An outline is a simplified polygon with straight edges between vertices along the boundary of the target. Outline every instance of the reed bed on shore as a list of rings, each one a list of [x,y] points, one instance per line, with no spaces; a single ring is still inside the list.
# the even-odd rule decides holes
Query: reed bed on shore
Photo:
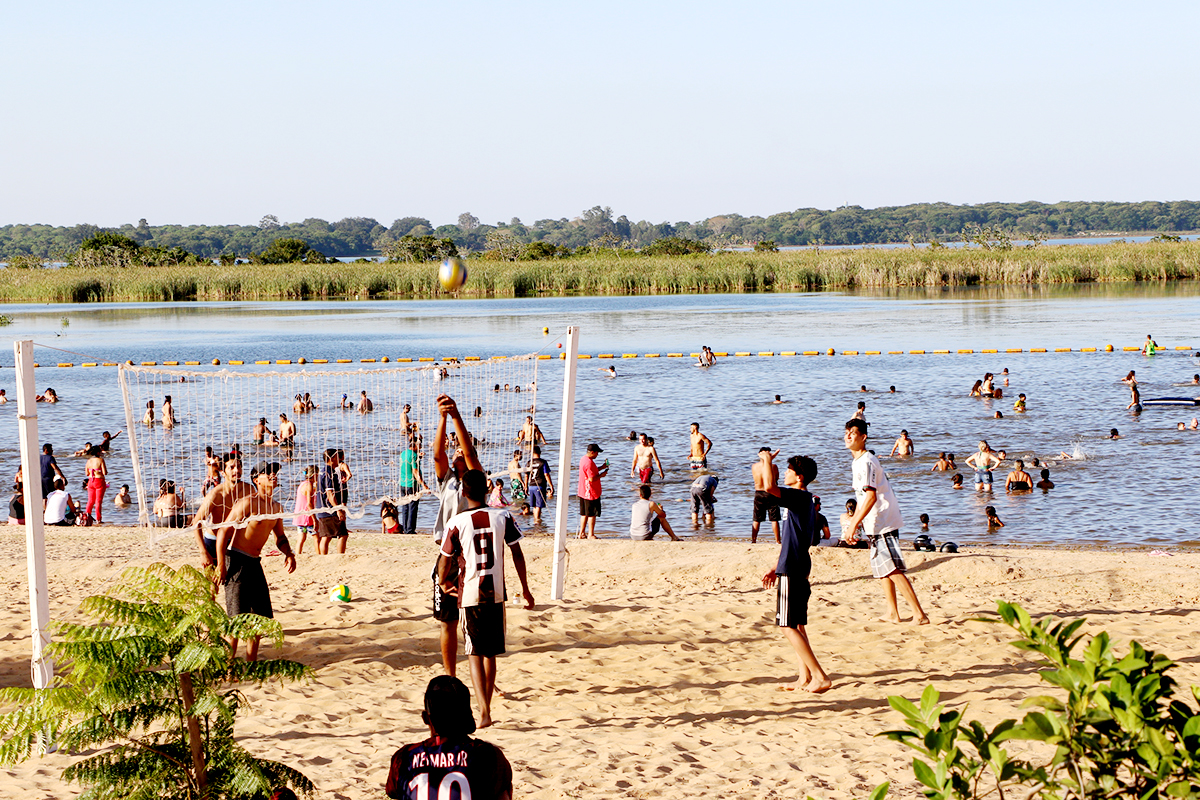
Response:
[[[469,259],[470,278],[458,297],[515,297],[564,294],[605,295],[784,291],[915,286],[955,286],[997,284],[1061,284],[1085,282],[1164,281],[1200,278],[1200,241],[1048,246],[1002,251],[974,249],[848,249],[767,253],[726,252],[675,257],[609,253],[565,259],[509,262]],[[401,297],[428,298],[446,296],[436,281],[436,264],[298,264],[275,265],[195,266],[116,268],[0,269],[0,302],[125,302],[210,301]]]

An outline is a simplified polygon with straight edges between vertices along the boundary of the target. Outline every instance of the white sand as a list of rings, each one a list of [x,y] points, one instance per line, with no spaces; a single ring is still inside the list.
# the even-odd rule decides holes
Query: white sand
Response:
[[[779,691],[796,677],[794,654],[773,624],[773,591],[761,589],[761,577],[778,556],[775,544],[571,541],[566,602],[549,602],[551,541],[531,538],[524,541],[537,607],[531,612],[509,606],[508,653],[500,659],[494,726],[479,735],[501,746],[514,766],[516,796],[539,798],[723,797],[728,798],[864,797],[879,781],[892,780],[895,796],[918,797],[906,748],[875,736],[901,724],[885,698],[893,693],[915,699],[931,681],[948,701],[990,724],[1018,714],[1017,704],[1029,692],[1043,693],[1029,656],[1011,646],[1008,628],[970,620],[995,608],[996,597],[1021,603],[1032,612],[1088,617],[1087,633],[1107,629],[1123,646],[1131,637],[1182,662],[1175,675],[1183,686],[1200,683],[1196,633],[1200,626],[1200,555],[1031,550],[974,550],[956,555],[906,553],[914,585],[934,625],[879,623],[884,595],[867,568],[865,551],[815,550],[809,632],[815,652],[835,684],[820,696]],[[278,557],[266,560],[277,616],[288,634],[283,654],[317,669],[311,683],[248,689],[252,704],[239,719],[238,735],[256,755],[285,761],[311,777],[323,798],[380,798],[392,751],[427,734],[418,716],[426,682],[441,671],[436,628],[429,615],[428,576],[436,551],[428,538],[357,534],[346,557],[302,555],[296,574],[287,576]],[[190,538],[180,536],[151,551],[142,531],[114,527],[52,531],[48,545],[53,617],[74,618],[81,598],[104,590],[127,564],[195,562]],[[23,528],[10,528],[0,540],[0,575],[13,602],[0,613],[0,686],[29,685],[29,628]],[[69,757],[55,754],[6,771],[1,795],[24,798],[62,798],[79,793],[58,778]],[[350,585],[356,598],[348,607],[328,602],[328,588],[342,581]],[[459,675],[470,683],[464,660]]]

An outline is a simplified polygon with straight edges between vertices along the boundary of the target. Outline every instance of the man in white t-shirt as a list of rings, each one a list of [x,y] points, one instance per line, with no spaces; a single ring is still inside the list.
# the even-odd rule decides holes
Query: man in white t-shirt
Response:
[[[852,469],[853,485],[857,499],[857,508],[845,527],[851,531],[851,544],[857,541],[857,532],[860,522],[870,541],[870,562],[874,576],[883,580],[889,607],[889,618],[895,622],[901,622],[896,599],[898,588],[914,611],[914,621],[918,624],[929,624],[929,619],[924,612],[906,575],[906,568],[899,544],[899,530],[903,522],[897,501],[877,457],[867,450],[867,422],[856,417],[845,424],[844,444],[854,457]]]
[[[433,530],[434,542],[441,546],[448,521],[466,508],[461,491],[461,479],[470,470],[483,470],[472,441],[453,399],[446,395],[437,397],[439,420],[433,441],[434,469],[440,504]],[[458,642],[459,605],[457,596],[445,593],[440,585],[437,562],[430,577],[433,583],[433,615],[440,627],[440,649],[446,674],[455,676]],[[447,423],[452,424],[459,446],[454,452],[453,461],[447,454]]]
[[[74,525],[79,509],[65,489],[65,483],[62,478],[56,478],[54,482],[54,488],[45,499],[44,525],[67,526]]]
[[[480,707],[480,728],[492,725],[490,706],[496,679],[496,656],[505,652],[504,610],[506,601],[504,545],[511,549],[514,566],[520,582],[526,610],[534,608],[534,599],[528,584],[525,560],[519,544],[522,535],[507,509],[486,507],[487,477],[481,470],[470,470],[462,478],[462,491],[466,501],[466,508],[447,523],[439,558],[438,573],[441,589],[446,593],[457,597],[462,616],[465,651],[468,657],[472,679]]]

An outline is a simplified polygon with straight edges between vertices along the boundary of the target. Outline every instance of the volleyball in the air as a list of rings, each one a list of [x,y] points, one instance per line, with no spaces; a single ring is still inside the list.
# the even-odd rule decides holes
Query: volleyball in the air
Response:
[[[350,588],[344,584],[339,584],[332,589],[329,596],[331,602],[342,603],[346,603],[350,602],[352,597]]]
[[[438,273],[438,279],[443,289],[448,292],[457,292],[467,280],[468,274],[466,266],[459,257],[449,257],[442,261]]]

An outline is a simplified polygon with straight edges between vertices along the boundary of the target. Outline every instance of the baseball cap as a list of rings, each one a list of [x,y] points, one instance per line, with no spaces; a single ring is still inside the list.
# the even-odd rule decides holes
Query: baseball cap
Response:
[[[260,461],[252,468],[251,475],[252,480],[260,474],[268,473],[273,474],[278,473],[281,467],[279,463],[275,462]]]
[[[586,450],[589,452],[594,452],[599,453],[603,452],[602,448],[598,444],[593,442],[587,445]]]

